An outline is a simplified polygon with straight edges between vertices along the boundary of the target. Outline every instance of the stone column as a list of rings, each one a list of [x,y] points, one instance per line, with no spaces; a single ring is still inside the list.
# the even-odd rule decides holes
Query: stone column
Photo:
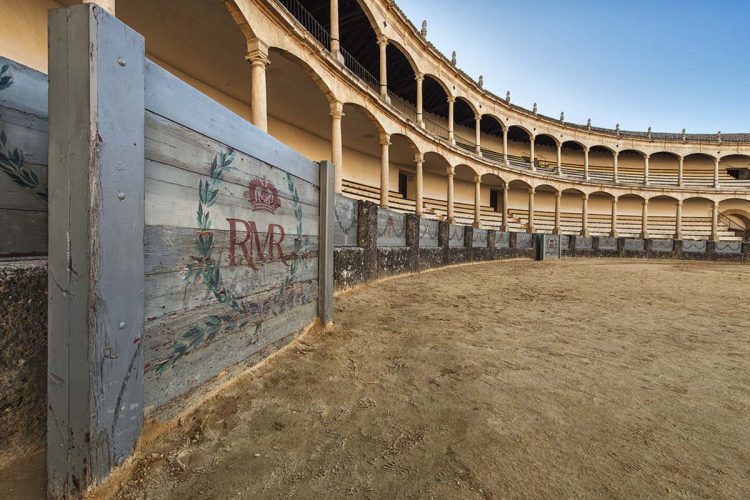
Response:
[[[480,206],[481,198],[481,176],[477,175],[474,178],[475,187],[474,208],[474,227],[478,229],[481,225],[481,204]]]
[[[503,128],[503,160],[506,165],[508,164],[508,130],[507,126]]]
[[[246,59],[251,62],[251,111],[252,123],[257,127],[265,132],[268,132],[267,115],[267,99],[266,76],[266,68],[270,61],[268,55],[268,46],[263,42],[256,38],[248,43],[248,52]]]
[[[423,89],[424,75],[420,74],[416,74],[415,78],[417,86],[417,101],[416,105],[417,121],[417,125],[422,128],[424,128],[423,111]]]
[[[421,216],[423,212],[423,160],[423,154],[417,154],[415,158],[416,170],[416,206],[415,211],[416,215]]]
[[[377,42],[378,42],[380,58],[380,90],[381,98],[387,101],[388,100],[387,85],[387,51],[388,39],[384,36],[379,36]]]
[[[455,145],[456,141],[455,142],[454,129],[454,108],[455,98],[451,97],[448,97],[448,105],[449,109],[448,118],[448,124],[449,140],[451,144]]]
[[[677,200],[676,207],[676,225],[674,237],[675,240],[682,240],[682,216],[683,200]]]
[[[509,187],[507,182],[503,185],[503,189],[502,202],[503,202],[502,217],[501,231],[506,232],[508,231],[508,217],[509,195]]]
[[[585,180],[589,180],[590,176],[589,175],[589,149],[588,147],[584,147],[584,178]]]
[[[389,156],[390,136],[386,133],[381,134],[379,143],[381,146],[381,167],[380,190],[380,206],[386,209],[389,205],[389,185],[390,179]]]
[[[711,240],[715,242],[719,241],[718,226],[718,222],[719,202],[714,200],[712,207],[712,221]]]
[[[678,186],[683,188],[684,184],[684,157],[680,156],[677,158],[679,159],[678,170]]]
[[[331,37],[330,50],[337,59],[340,57],[339,24],[339,15],[338,0],[330,0],[330,13]]]
[[[562,234],[561,225],[561,201],[562,193],[558,191],[555,194],[555,220],[554,225],[553,234],[559,235]]]
[[[447,222],[452,224],[454,221],[454,187],[453,179],[455,171],[455,167],[449,166],[446,171],[447,177]]]
[[[475,118],[475,151],[477,155],[482,156],[481,147],[481,116],[477,115]]]
[[[719,188],[719,168],[720,160],[719,158],[715,158],[714,162],[713,183],[714,188]]]
[[[649,163],[650,155],[646,154],[645,156],[644,154],[644,176],[643,181],[644,185],[648,186],[649,184]]]
[[[588,203],[589,195],[584,192],[582,202],[582,225],[581,236],[589,236],[588,221]]]
[[[615,151],[613,155],[613,182],[617,184],[619,179],[618,175],[619,153],[618,151]]]
[[[562,144],[558,143],[557,146],[557,173],[558,175],[562,175],[562,150]]]
[[[618,198],[614,196],[612,200],[611,217],[611,227],[610,236],[617,238],[619,233],[617,228],[618,208]]]
[[[649,201],[646,199],[644,199],[642,205],[642,225],[641,238],[645,239],[648,238],[648,205]]]
[[[332,121],[332,140],[331,144],[332,150],[331,156],[335,171],[335,179],[334,184],[336,193],[342,193],[343,187],[343,157],[342,134],[343,103],[336,101],[330,104],[330,113]]]
[[[535,139],[532,135],[530,143],[530,167],[531,171],[535,171],[536,170],[535,163]]]
[[[534,232],[534,213],[535,209],[534,206],[534,202],[535,188],[531,187],[528,191],[529,195],[528,206],[528,218],[529,220],[527,228],[527,232],[532,233]]]

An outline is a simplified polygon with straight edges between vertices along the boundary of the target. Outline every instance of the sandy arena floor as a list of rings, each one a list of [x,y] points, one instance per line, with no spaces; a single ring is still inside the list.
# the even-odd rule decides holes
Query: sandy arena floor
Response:
[[[569,260],[558,263],[512,261],[450,268],[366,286],[336,299],[336,335],[310,334],[216,398],[157,443],[117,495],[122,498],[476,498],[599,498],[603,497],[750,498],[750,266],[676,262]]]

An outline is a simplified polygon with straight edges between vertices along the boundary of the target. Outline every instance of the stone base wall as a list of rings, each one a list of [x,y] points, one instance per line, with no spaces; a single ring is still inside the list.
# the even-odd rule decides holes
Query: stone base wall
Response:
[[[20,261],[0,263],[0,467],[19,457],[44,445],[46,421],[47,323],[47,261]]]

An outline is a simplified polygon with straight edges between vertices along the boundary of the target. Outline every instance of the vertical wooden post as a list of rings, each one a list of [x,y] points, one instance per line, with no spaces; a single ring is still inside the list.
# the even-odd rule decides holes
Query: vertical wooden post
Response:
[[[131,453],[143,425],[144,224],[144,40],[140,35],[93,3],[49,11],[49,65],[49,276],[47,468],[49,497],[78,497],[91,485],[105,478],[112,467],[122,462]]]
[[[334,201],[335,196],[334,179],[334,165],[327,161],[322,161],[320,165],[320,196],[319,203],[320,217],[319,240],[319,262],[318,266],[319,278],[319,292],[318,313],[321,323],[326,326],[333,322],[333,265],[334,243]]]

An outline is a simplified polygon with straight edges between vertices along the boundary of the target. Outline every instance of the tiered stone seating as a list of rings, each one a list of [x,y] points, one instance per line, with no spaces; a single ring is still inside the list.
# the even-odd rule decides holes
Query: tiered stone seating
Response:
[[[684,239],[709,239],[711,235],[711,217],[683,217],[682,230]],[[676,221],[674,217],[664,216],[649,216],[648,225],[648,237],[671,239],[675,234]],[[357,183],[350,180],[343,180],[343,192],[350,197],[379,203],[380,198],[379,188]],[[617,226],[619,235],[625,237],[639,237],[641,233],[641,216],[619,214]],[[592,235],[605,236],[610,234],[611,228],[610,214],[601,214],[589,213],[588,218],[588,228]],[[441,220],[447,219],[447,201],[424,197],[424,216]],[[561,217],[561,227],[563,234],[580,234],[582,226],[582,214],[562,212]],[[554,212],[534,210],[535,232],[550,233],[554,230]],[[508,225],[510,231],[526,231],[528,224],[528,210],[510,209],[508,215]],[[390,209],[406,213],[415,213],[415,200],[405,199],[399,192],[390,191],[389,196]],[[502,214],[487,206],[481,206],[481,213],[482,228],[500,230],[502,223]],[[457,224],[472,225],[474,221],[474,204],[454,203],[454,219]],[[742,240],[724,224],[719,222],[719,235],[721,240]]]

